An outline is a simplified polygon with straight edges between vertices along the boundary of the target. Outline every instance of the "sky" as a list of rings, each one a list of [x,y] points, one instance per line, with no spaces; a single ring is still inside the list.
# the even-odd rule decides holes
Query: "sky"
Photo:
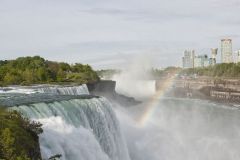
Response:
[[[39,55],[50,60],[72,63],[78,62],[92,65],[95,69],[118,68],[124,67],[130,60],[141,56],[151,60],[154,67],[181,66],[181,58],[185,49],[195,49],[197,54],[210,54],[210,48],[220,48],[220,39],[225,38],[231,38],[233,41],[233,51],[240,49],[240,0],[131,0],[26,0],[0,0],[0,59],[13,59],[17,57]],[[220,59],[220,52],[217,57]]]

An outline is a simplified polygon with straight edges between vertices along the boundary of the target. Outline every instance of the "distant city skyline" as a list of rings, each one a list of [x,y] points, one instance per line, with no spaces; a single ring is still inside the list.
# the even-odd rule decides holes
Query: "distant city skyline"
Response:
[[[238,16],[240,13],[240,0],[234,0],[223,1],[219,0],[203,0],[199,1],[187,0],[174,0],[170,1],[166,0],[126,0],[116,1],[104,0],[100,1],[94,0],[40,0],[0,0],[0,59],[13,59],[20,56],[29,56],[38,55],[50,60],[61,61],[72,63],[78,62],[91,64],[95,69],[108,68],[120,68],[125,66],[131,58],[135,58],[139,56],[145,56],[153,60],[152,64],[154,67],[181,66],[182,62],[181,59],[184,49],[194,49],[197,54],[210,54],[210,48],[221,48],[220,39],[228,38],[233,40],[233,54],[240,49],[240,22]],[[217,63],[221,62],[220,49],[217,58]]]
[[[182,68],[188,69],[189,68],[195,68],[204,67],[213,66],[218,63],[239,63],[240,61],[240,50],[238,50],[234,52],[233,50],[232,39],[226,38],[225,39],[221,39],[221,45],[220,49],[217,48],[213,48],[204,54],[198,54],[197,52],[196,54],[194,49],[190,50],[185,50],[183,54],[182,61]],[[218,54],[219,56],[218,52],[220,50],[220,58],[221,59],[217,60]]]

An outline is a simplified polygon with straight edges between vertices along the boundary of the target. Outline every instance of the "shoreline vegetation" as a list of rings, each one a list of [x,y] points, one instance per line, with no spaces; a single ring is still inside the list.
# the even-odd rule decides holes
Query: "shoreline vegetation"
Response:
[[[100,79],[95,71],[89,65],[85,65],[78,63],[71,65],[67,63],[61,62],[48,61],[43,58],[39,56],[32,57],[20,57],[14,60],[4,60],[0,61],[0,86],[15,85],[23,85],[42,84],[46,83],[51,84],[57,84],[76,83],[80,84],[87,83],[93,83],[99,81]]]
[[[195,75],[202,76],[211,77],[215,78],[230,79],[239,79],[240,81],[240,63],[220,63],[222,64],[217,64],[213,66],[198,68],[194,68],[186,69],[182,70],[181,74],[192,75],[197,74]]]

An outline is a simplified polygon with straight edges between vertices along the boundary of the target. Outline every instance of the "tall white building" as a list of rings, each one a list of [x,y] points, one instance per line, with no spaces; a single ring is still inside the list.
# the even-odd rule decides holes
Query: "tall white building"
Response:
[[[239,63],[240,61],[240,50],[238,50],[237,53],[237,63]]]
[[[200,56],[196,56],[194,59],[194,68],[205,67],[209,66],[209,60],[207,55],[198,55]]]
[[[233,62],[232,49],[232,40],[230,39],[222,39],[221,42],[221,51],[222,63],[231,63]]]
[[[216,63],[216,57],[218,52],[218,48],[212,48],[211,51],[211,57],[209,61],[210,61],[210,65],[215,65]]]
[[[194,68],[194,63],[195,51],[193,50],[185,50],[184,53],[184,57],[182,58],[183,68]]]
[[[206,58],[204,58],[203,67],[208,67],[210,64],[208,57]]]
[[[196,56],[194,59],[194,68],[196,68],[203,67],[203,63],[202,56]]]

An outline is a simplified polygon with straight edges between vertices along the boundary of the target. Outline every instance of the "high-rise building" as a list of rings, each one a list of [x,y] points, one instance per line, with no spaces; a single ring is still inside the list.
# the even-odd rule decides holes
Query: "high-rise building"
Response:
[[[222,63],[231,63],[233,62],[232,51],[232,40],[230,39],[222,39],[221,42],[221,51]]]
[[[182,58],[183,68],[194,68],[194,63],[195,51],[193,50],[185,50],[184,53],[184,57]]]
[[[194,68],[205,67],[209,66],[209,60],[207,55],[200,55],[195,57],[194,58]]]
[[[240,61],[240,50],[238,50],[237,53],[237,63],[239,63]]]
[[[196,56],[194,59],[194,68],[204,67],[203,66],[203,61],[202,56]]]
[[[206,58],[205,56],[203,63],[203,67],[208,67],[210,64],[209,60],[206,54]]]
[[[211,51],[211,56],[212,56],[209,60],[210,65],[215,65],[216,63],[216,58],[218,50],[218,48],[212,48]]]

